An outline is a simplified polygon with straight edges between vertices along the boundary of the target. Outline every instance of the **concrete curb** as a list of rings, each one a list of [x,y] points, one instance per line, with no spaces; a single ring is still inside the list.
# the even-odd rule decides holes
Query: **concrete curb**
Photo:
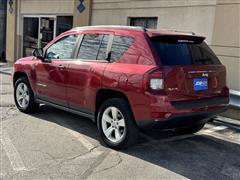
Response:
[[[13,68],[11,67],[14,65],[7,63],[0,63],[0,74],[11,75],[12,73]]]
[[[0,67],[7,68],[8,67],[12,67],[13,65],[13,63],[4,63],[0,62]]]
[[[230,105],[236,108],[240,109],[240,92],[235,90],[230,90]]]
[[[3,74],[11,76],[11,73],[2,71],[0,71],[0,74]]]
[[[0,67],[0,74],[11,75],[12,73],[12,67],[3,67],[5,68]]]
[[[237,120],[240,120],[240,109],[233,106],[230,106],[226,112],[220,114],[221,116]]]

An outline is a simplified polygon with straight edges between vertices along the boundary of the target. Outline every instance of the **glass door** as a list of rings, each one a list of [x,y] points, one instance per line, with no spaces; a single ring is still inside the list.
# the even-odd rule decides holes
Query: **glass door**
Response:
[[[41,16],[36,16],[32,17],[24,17],[23,30],[23,56],[30,56],[32,55],[32,51],[36,48],[42,48],[46,46],[49,42],[55,38],[56,34],[56,22],[55,17]]]
[[[40,17],[40,38],[39,36],[40,42],[39,47],[44,47],[51,41],[55,38],[55,18],[44,17]]]
[[[33,49],[38,47],[39,29],[39,18],[31,17],[24,17],[24,21],[23,36],[23,56],[28,56],[32,54]]]

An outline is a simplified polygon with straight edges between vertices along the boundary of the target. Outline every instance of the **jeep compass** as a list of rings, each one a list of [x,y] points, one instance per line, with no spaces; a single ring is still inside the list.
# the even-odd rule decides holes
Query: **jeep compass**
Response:
[[[124,148],[135,142],[140,129],[172,129],[180,133],[194,133],[200,130],[208,120],[218,113],[222,112],[227,108],[229,100],[229,91],[226,85],[226,70],[217,57],[204,41],[205,37],[192,33],[169,30],[152,30],[139,27],[117,26],[94,26],[75,28],[60,35],[43,48],[35,49],[32,56],[20,59],[14,64],[13,78],[15,103],[20,112],[29,113],[37,110],[40,104],[50,105],[91,119],[96,123],[103,141],[110,147],[116,149]]]

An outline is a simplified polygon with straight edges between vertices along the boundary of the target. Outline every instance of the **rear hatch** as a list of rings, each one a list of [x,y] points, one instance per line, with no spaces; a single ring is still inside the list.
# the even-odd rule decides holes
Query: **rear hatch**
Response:
[[[213,52],[204,41],[204,37],[185,35],[166,35],[162,36],[151,37],[151,41],[157,54],[159,58],[158,61],[160,61],[159,65],[163,69],[164,73],[165,87],[165,92],[167,93],[169,100],[173,102],[184,101],[188,101],[212,98],[218,98],[222,96],[226,95],[226,72],[225,67],[221,64],[219,60]]]

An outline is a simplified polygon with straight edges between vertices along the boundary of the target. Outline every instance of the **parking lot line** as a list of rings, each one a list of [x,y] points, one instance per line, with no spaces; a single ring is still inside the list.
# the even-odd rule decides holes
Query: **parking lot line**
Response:
[[[89,151],[93,150],[96,147],[89,141],[88,141],[86,136],[75,131],[71,130],[72,128],[70,125],[63,120],[60,121],[62,122],[59,122],[65,129],[68,133],[75,137],[79,142],[81,142],[82,145]]]
[[[168,138],[161,140],[164,142],[169,142],[173,141],[178,140],[189,138],[197,135],[195,134],[188,134],[186,135],[176,136]],[[209,133],[208,134],[218,131],[223,130],[228,128],[224,126],[216,126],[218,127],[214,127],[204,130],[202,130],[197,134],[202,133],[200,134],[205,134]]]
[[[213,127],[208,129],[204,129],[199,132],[203,133],[210,133],[223,130],[227,129],[227,127],[225,126],[215,126],[217,127]]]
[[[229,118],[221,116],[216,116],[218,117],[214,118],[215,121],[219,121],[223,123],[225,123],[229,125],[230,124],[236,126],[240,126],[240,120],[234,119]]]
[[[11,140],[8,135],[7,132],[2,131],[4,130],[1,130],[0,135],[0,141],[4,149],[11,164],[14,171],[20,171],[27,170],[17,150],[13,144],[12,144]]]
[[[202,131],[199,132],[195,135],[206,135],[211,136],[217,139],[222,140],[236,144],[240,145],[240,138],[239,136],[239,141],[233,139],[227,138],[223,135],[212,132],[208,133],[210,132],[200,132]]]

